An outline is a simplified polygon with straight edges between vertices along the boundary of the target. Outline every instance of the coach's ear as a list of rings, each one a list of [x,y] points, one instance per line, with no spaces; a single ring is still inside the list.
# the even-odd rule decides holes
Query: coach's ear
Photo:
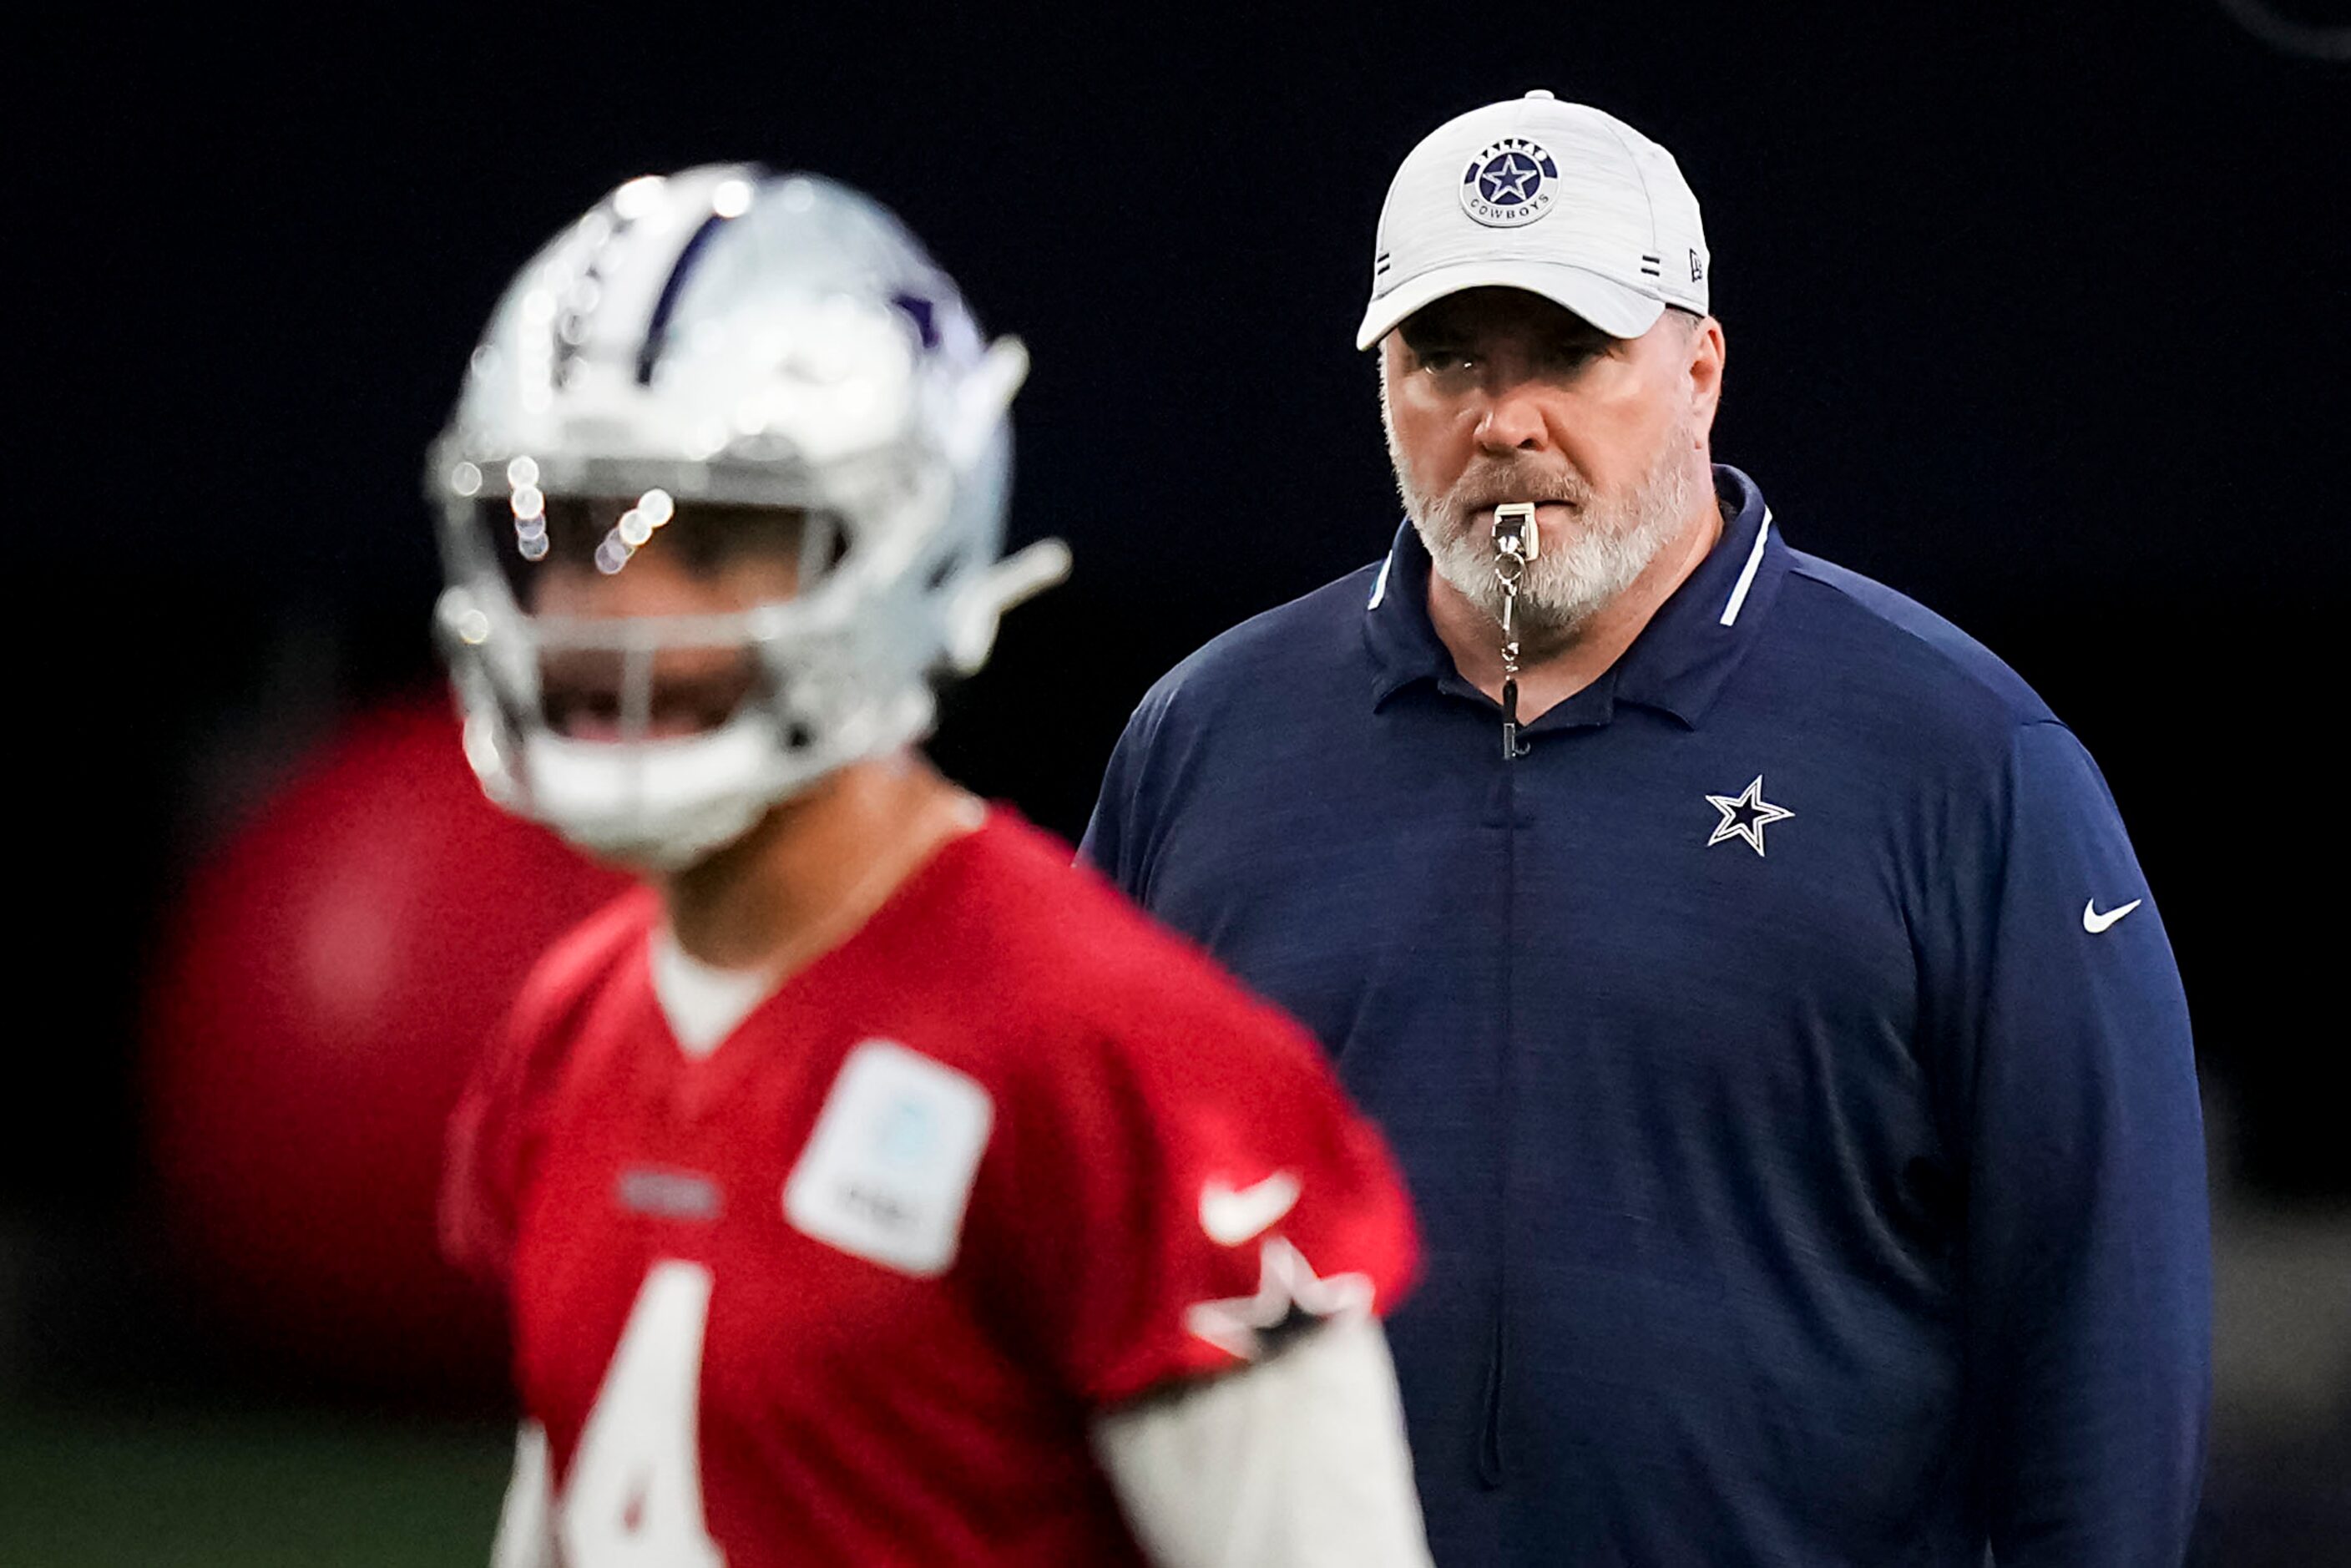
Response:
[[[1719,322],[1709,315],[1687,320],[1684,329],[1686,334],[1694,444],[1701,450],[1709,449],[1711,427],[1719,406],[1722,386],[1726,350],[1725,340]]]

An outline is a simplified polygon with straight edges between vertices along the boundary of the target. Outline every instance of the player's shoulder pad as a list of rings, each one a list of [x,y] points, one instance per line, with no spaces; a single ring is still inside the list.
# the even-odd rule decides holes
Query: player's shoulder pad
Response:
[[[986,938],[989,985],[1024,1019],[1030,1039],[1023,1056],[1045,1072],[1059,1054],[1126,1049],[1134,1040],[1188,1040],[1212,1053],[1232,1049],[1266,1050],[1319,1063],[1319,1049],[1287,1015],[1250,993],[1192,943],[1152,919],[1091,865],[1077,862],[1061,841],[998,808],[993,852],[951,903],[952,921],[967,928],[972,942]]]
[[[528,974],[509,1011],[503,1037],[525,1050],[563,1032],[562,1026],[590,999],[623,960],[640,948],[659,918],[659,897],[651,888],[638,887],[624,892],[558,938]]]

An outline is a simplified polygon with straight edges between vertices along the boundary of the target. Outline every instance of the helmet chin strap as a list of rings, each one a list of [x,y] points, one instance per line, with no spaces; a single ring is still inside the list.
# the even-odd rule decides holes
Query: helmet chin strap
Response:
[[[573,841],[589,853],[622,865],[663,874],[682,872],[739,839],[758,822],[767,807],[739,800],[727,803],[724,810],[715,810],[698,823],[679,825],[669,836],[656,839],[645,836],[651,830],[644,824],[632,824],[633,833],[614,836],[609,842],[591,842],[575,834]]]
[[[768,709],[747,709],[715,730],[687,737],[625,743],[579,740],[545,731],[528,732],[521,740],[517,809],[593,856],[659,872],[680,871],[742,837],[776,804],[851,763],[886,753],[918,738],[935,713],[927,688],[914,688],[870,708],[829,747],[786,748],[779,737],[779,720]]]
[[[744,712],[706,735],[625,745],[578,740],[548,732],[524,737],[521,760],[532,815],[590,854],[662,871],[677,871],[741,836],[778,797],[762,786],[775,753],[774,723],[764,712]]]

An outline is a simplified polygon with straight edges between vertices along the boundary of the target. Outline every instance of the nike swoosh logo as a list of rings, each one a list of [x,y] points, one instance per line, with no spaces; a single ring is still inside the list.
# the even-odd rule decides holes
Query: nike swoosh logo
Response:
[[[1200,1222],[1208,1238],[1223,1246],[1238,1246],[1266,1231],[1286,1216],[1299,1198],[1302,1187],[1296,1174],[1281,1170],[1248,1187],[1238,1190],[1220,1179],[1211,1179],[1203,1187],[1199,1206]]]
[[[2085,931],[2094,935],[2103,933],[2140,905],[2143,900],[2135,899],[2111,911],[2101,913],[2096,910],[2094,897],[2085,903],[2082,922]]]

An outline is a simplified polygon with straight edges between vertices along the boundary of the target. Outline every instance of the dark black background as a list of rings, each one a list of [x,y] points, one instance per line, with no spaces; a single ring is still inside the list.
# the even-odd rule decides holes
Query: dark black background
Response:
[[[242,26],[217,16],[83,23],[77,37],[25,41],[10,188],[10,647],[31,710],[11,747],[20,960],[34,998],[0,1129],[0,1209],[99,1233],[136,1196],[136,987],[162,914],[192,864],[341,713],[434,678],[423,627],[435,580],[420,464],[493,297],[539,241],[625,176],[719,158],[822,170],[877,193],[926,239],[992,329],[1025,337],[1036,369],[1019,402],[1015,539],[1060,533],[1077,551],[1074,580],[1011,620],[995,667],[954,699],[936,751],[953,772],[1074,837],[1117,729],[1150,680],[1217,630],[1372,559],[1395,526],[1369,359],[1351,350],[1381,198],[1395,162],[1442,118],[1539,85],[1616,112],[1673,149],[1703,204],[1729,357],[1716,454],[1759,478],[1792,542],[1879,578],[1953,618],[2017,665],[2100,758],[2136,838],[2184,968],[2208,1081],[2233,1104],[2244,1176],[2282,1200],[2351,1196],[2338,1089],[2346,1031],[2335,1003],[2348,782],[2334,755],[2346,546],[2333,491],[2343,451],[2349,69],[2279,54],[2207,3],[1945,8],[1750,4],[1440,6],[1129,21],[1083,10],[1003,24],[876,6],[397,17]]]

